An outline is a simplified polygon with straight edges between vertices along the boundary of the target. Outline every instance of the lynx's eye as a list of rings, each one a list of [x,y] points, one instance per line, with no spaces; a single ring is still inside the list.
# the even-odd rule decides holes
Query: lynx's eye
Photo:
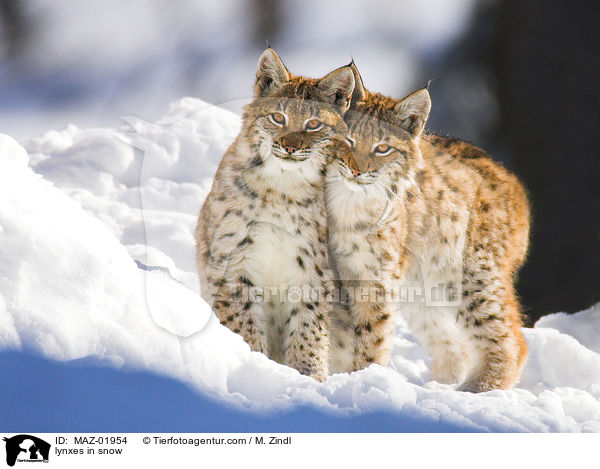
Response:
[[[305,129],[308,131],[315,131],[319,130],[322,126],[322,124],[319,120],[315,119],[309,119],[305,124]]]
[[[286,118],[285,115],[279,112],[276,112],[269,115],[269,119],[275,124],[279,126],[283,126],[286,122]]]
[[[348,136],[346,136],[345,139],[346,143],[352,148],[354,148],[356,141],[350,137]]]
[[[383,156],[387,155],[391,153],[393,149],[392,147],[386,144],[379,144],[374,148],[374,153],[378,155]]]

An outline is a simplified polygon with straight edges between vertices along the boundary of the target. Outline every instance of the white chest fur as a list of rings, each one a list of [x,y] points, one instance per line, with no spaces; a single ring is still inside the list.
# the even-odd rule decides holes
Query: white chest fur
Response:
[[[249,275],[255,285],[266,287],[283,287],[287,285],[301,285],[304,271],[297,262],[298,253],[302,243],[302,238],[296,234],[271,222],[261,221],[251,227],[248,235],[254,242],[245,250],[243,263],[244,269]]]

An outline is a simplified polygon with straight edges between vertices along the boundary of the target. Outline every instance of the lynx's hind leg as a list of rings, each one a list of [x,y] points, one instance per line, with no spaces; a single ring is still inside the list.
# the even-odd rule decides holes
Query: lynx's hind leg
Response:
[[[475,363],[467,380],[458,389],[462,391],[482,392],[494,389],[509,389],[518,381],[527,353],[527,346],[521,330],[521,321],[519,309],[510,278],[504,278],[500,275],[493,276],[485,275],[485,280],[474,274],[466,274],[463,302],[459,311],[459,318],[470,335],[475,354]]]
[[[463,266],[462,304],[459,310],[459,318],[471,337],[471,343],[476,352],[474,367],[466,381],[459,389],[474,392],[511,388],[518,381],[527,353],[527,347],[521,330],[522,322],[519,305],[514,289],[514,277],[526,254],[529,230],[529,209],[525,191],[515,177],[499,178],[482,183],[478,197],[473,206]]]

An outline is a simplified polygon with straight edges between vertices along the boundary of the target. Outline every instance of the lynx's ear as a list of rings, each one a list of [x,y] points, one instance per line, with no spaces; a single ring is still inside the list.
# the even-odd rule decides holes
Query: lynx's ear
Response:
[[[289,81],[290,75],[287,69],[275,51],[269,47],[264,51],[259,59],[257,68],[255,85],[254,87],[255,97],[265,97],[271,95]]]
[[[364,86],[362,78],[353,60],[349,65],[350,69],[352,70],[355,82],[355,85],[351,100],[351,108],[355,108],[357,103],[363,101],[366,97],[367,92]]]
[[[427,121],[431,108],[431,100],[427,89],[421,89],[410,94],[394,106],[394,111],[397,116],[398,124],[402,128],[416,137],[420,135]]]
[[[344,66],[333,71],[320,80],[318,84],[319,89],[322,91],[325,98],[330,103],[341,107],[344,113],[349,107],[351,97],[355,86],[354,76],[350,67]]]

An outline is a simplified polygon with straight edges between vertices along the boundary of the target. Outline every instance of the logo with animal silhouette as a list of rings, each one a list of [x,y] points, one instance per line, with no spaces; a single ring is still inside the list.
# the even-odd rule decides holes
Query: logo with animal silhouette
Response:
[[[45,441],[37,437],[30,435],[22,434],[8,438],[4,437],[6,448],[6,461],[9,466],[14,466],[17,461],[22,462],[48,462],[51,445]]]

